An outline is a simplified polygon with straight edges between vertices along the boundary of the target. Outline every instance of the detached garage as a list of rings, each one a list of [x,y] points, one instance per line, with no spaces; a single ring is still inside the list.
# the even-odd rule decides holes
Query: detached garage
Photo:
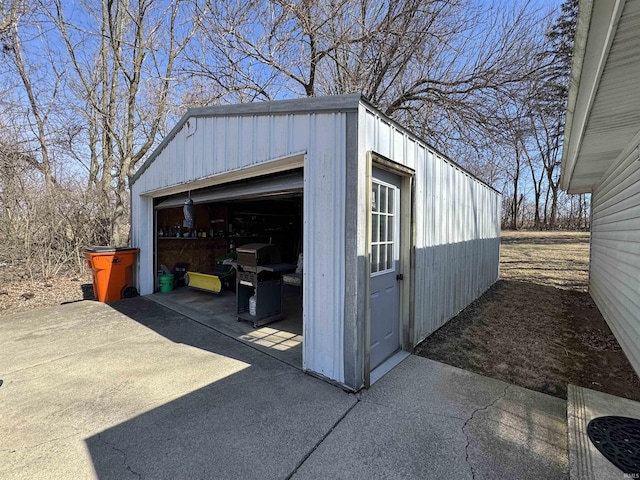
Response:
[[[146,296],[158,290],[158,269],[183,259],[192,271],[211,275],[222,257],[234,252],[276,251],[270,264],[289,264],[300,273],[302,369],[352,390],[364,388],[404,357],[412,348],[474,300],[498,278],[501,195],[385,116],[360,95],[339,96],[190,109],[135,175],[132,182],[132,245],[141,249],[137,273],[137,289]],[[191,200],[196,220],[187,237],[181,227],[184,202]],[[235,276],[238,302],[248,300],[240,292],[252,283]],[[282,285],[277,267],[267,272],[269,285]],[[260,308],[262,293],[255,293],[255,303]]]

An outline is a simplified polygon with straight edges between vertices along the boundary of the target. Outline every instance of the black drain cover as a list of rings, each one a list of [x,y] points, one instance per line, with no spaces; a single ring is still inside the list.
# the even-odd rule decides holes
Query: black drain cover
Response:
[[[625,473],[630,474],[640,474],[640,420],[633,418],[617,416],[606,416],[596,418],[590,421],[587,427],[587,432],[591,441],[598,450],[610,461],[617,467]]]

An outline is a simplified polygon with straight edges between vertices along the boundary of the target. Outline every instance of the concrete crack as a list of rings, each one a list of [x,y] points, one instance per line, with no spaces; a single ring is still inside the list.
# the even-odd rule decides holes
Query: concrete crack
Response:
[[[123,461],[126,468],[131,474],[135,475],[138,479],[142,479],[142,475],[132,469],[128,462],[127,453],[123,450],[119,448],[115,444],[104,439],[101,434],[98,434],[97,438],[106,445],[110,447],[115,451],[119,453],[123,456]]]
[[[481,411],[485,411],[489,409],[495,405],[498,401],[506,397],[507,391],[511,385],[506,385],[502,394],[486,405],[478,408],[474,410],[469,418],[465,422],[462,427],[462,432],[465,436],[466,440],[465,451],[465,461],[469,466],[472,475],[472,479],[476,480],[475,479],[475,471],[473,465],[469,459],[469,449],[471,442],[469,436],[465,430],[467,426],[473,419],[476,414]]]
[[[347,416],[361,401],[361,395],[357,393],[353,394],[356,400],[352,406],[347,409],[347,410],[332,426],[320,439],[303,457],[294,468],[290,474],[284,480],[290,480],[297,472],[306,461],[337,427]]]

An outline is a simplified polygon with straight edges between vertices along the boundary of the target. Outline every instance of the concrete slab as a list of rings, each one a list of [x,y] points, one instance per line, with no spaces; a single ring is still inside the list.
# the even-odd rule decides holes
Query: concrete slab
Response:
[[[120,341],[138,334],[148,333],[148,328],[115,313],[116,311],[98,302],[84,301],[58,307],[20,313],[9,316],[0,317],[0,368],[4,371],[16,371],[53,360],[62,356],[72,355],[94,347]],[[156,323],[163,322],[162,318],[149,318],[147,322]]]
[[[370,390],[352,396],[285,363],[142,297],[109,304],[85,302],[0,319],[0,398],[0,478],[24,479],[29,478],[248,478],[386,478],[567,479],[566,406],[564,401],[412,355],[376,382]],[[267,326],[256,339],[294,341],[295,334]]]
[[[0,423],[0,478],[24,479],[45,478],[282,478],[287,476],[356,402],[356,398],[332,386],[141,297],[108,305],[95,302],[83,302],[26,314],[3,317],[0,321],[0,364],[2,419]]]
[[[568,464],[566,444],[566,403],[562,400],[412,355],[362,394],[359,402],[295,473],[295,479],[335,478],[364,479],[376,478],[465,479],[568,479]]]
[[[153,294],[145,298],[160,304],[221,333],[244,343],[302,370],[302,356],[303,328],[301,299],[297,291],[291,292],[287,290],[285,294],[283,308],[285,315],[284,319],[255,329],[251,323],[237,320],[236,311],[236,300],[234,292],[224,290],[218,294],[183,287],[170,292]]]
[[[640,403],[627,399],[572,385],[568,385],[568,402],[567,406],[570,471],[570,480],[591,480],[637,478],[631,475],[626,475],[599,452],[589,439],[587,432],[587,426],[592,419],[603,416],[622,416],[640,419]]]

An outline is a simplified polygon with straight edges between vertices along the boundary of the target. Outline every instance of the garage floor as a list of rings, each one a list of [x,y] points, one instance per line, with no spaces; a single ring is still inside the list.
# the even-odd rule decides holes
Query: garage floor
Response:
[[[158,293],[145,297],[230,337],[238,340],[286,363],[302,370],[302,343],[303,339],[302,302],[298,289],[285,287],[284,296],[284,319],[255,329],[251,323],[236,320],[236,300],[234,292],[225,290],[217,294],[182,287],[170,292]]]

